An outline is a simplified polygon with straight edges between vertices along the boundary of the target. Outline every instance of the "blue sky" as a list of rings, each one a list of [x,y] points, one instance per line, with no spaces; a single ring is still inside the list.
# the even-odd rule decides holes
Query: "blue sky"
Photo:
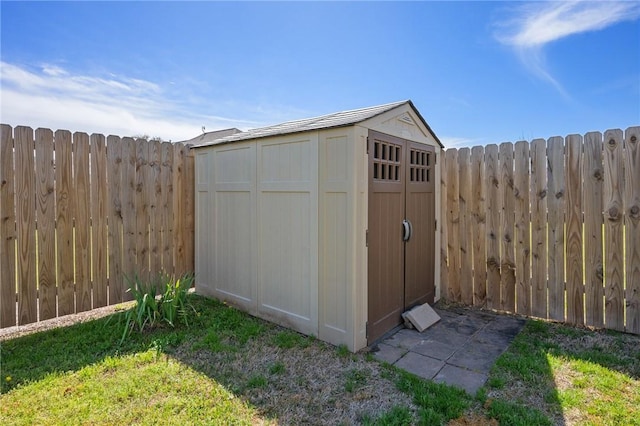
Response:
[[[281,2],[44,2],[1,2],[0,119],[2,123],[122,135],[146,134],[174,141],[195,137],[204,125],[207,131],[232,127],[246,129],[339,111],[411,99],[446,147],[481,145],[640,125],[640,2]]]

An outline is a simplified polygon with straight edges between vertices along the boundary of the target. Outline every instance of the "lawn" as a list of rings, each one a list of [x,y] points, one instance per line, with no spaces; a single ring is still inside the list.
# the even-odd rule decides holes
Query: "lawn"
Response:
[[[335,347],[252,317],[213,300],[193,295],[188,298],[194,308],[187,326],[161,327],[142,333],[135,331],[121,343],[124,313],[92,321],[15,338],[0,342],[0,425],[47,424],[331,424],[527,424],[640,424],[640,337],[617,333],[588,331],[530,320],[509,350],[498,361],[485,388],[473,396],[448,386],[432,383],[373,360],[368,353],[351,354],[343,347]]]

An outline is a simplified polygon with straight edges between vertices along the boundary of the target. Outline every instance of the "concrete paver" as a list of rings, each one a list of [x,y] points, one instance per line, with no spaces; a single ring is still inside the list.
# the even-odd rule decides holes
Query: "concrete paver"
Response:
[[[452,365],[446,364],[432,380],[438,383],[442,383],[461,388],[470,394],[475,395],[479,388],[483,386],[488,377],[488,373],[481,373],[476,371],[472,371]]]
[[[374,347],[374,356],[378,359],[383,360],[423,378],[458,387],[474,395],[486,382],[491,368],[497,359],[507,348],[525,324],[525,319],[479,310],[455,308],[450,309],[434,308],[441,320],[421,333],[416,330],[403,328],[384,339]]]
[[[395,363],[399,359],[409,351],[405,348],[401,348],[382,343],[378,344],[378,351],[374,352],[374,357],[379,360],[387,362],[391,364]]]
[[[432,379],[445,365],[444,361],[438,360],[409,351],[406,355],[398,360],[395,364],[396,366],[425,379]]]

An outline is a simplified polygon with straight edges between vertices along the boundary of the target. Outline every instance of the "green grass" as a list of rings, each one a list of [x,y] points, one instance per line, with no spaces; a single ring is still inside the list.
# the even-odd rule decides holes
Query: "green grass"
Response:
[[[613,424],[640,425],[640,337],[608,331],[594,331],[533,320],[528,323],[509,348],[498,360],[493,368],[487,386],[490,392],[509,401],[490,401],[489,415],[509,424],[551,424],[551,419],[571,418],[575,424]],[[535,407],[533,412],[522,411],[523,406]],[[523,419],[521,423],[513,419]]]
[[[122,342],[122,320],[129,310],[108,319],[97,320],[0,342],[0,424],[155,424],[159,423],[194,424],[311,423],[362,399],[377,398],[370,393],[384,382],[409,396],[414,405],[388,404],[382,409],[361,412],[346,422],[373,425],[441,425],[466,415],[468,421],[484,419],[507,425],[547,425],[557,423],[592,424],[640,424],[640,337],[611,332],[596,332],[530,320],[506,353],[499,358],[485,386],[474,396],[448,385],[436,384],[372,359],[371,354],[351,354],[344,346],[336,347],[258,319],[216,301],[192,295],[188,299],[193,308],[188,327],[179,321],[172,327],[161,322],[152,329],[132,333]]]
[[[279,348],[283,349],[300,348],[305,348],[309,346],[313,340],[313,337],[306,336],[291,330],[284,330],[275,335],[273,339],[273,344]]]
[[[257,409],[232,393],[225,385],[172,355],[172,350],[197,336],[207,325],[216,324],[215,315],[227,311],[221,304],[198,297],[192,297],[201,315],[194,315],[192,326],[158,327],[149,333],[132,333],[127,340],[121,342],[121,322],[107,319],[102,319],[0,342],[0,425],[51,424],[133,424],[146,424],[171,423],[183,424],[227,422],[231,418],[238,424],[253,424],[262,417]],[[258,387],[261,381],[256,377],[251,384]]]

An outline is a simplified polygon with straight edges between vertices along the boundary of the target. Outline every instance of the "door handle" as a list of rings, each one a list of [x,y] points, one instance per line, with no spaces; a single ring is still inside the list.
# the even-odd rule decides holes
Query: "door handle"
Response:
[[[407,242],[411,238],[412,232],[412,225],[410,221],[406,219],[402,221],[403,229],[403,241]]]

